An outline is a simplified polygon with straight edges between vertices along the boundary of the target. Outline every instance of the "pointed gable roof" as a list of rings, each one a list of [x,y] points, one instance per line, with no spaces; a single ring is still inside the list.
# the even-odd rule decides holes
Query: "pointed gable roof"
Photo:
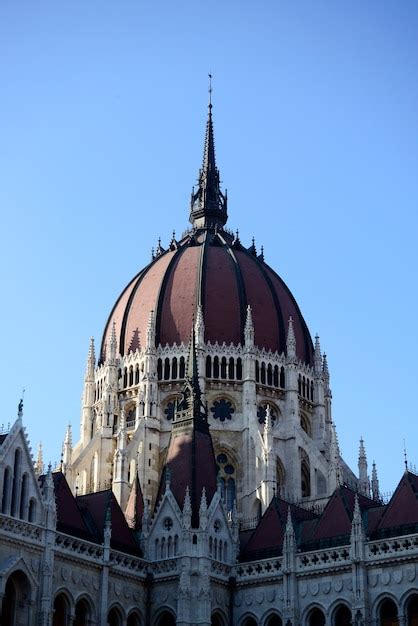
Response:
[[[85,523],[79,508],[78,508],[76,499],[72,493],[65,476],[61,471],[52,472],[56,500],[57,522],[57,529],[62,532],[85,539],[91,539],[90,533]],[[42,486],[47,475],[42,475],[39,480]]]
[[[189,488],[192,511],[192,527],[199,527],[199,508],[203,488],[205,488],[208,503],[210,503],[216,491],[216,462],[207,417],[207,409],[202,402],[198,375],[194,326],[192,325],[189,347],[189,352],[186,371],[186,377],[181,399],[176,407],[168,449],[157,498],[157,505],[164,492],[168,472],[170,479],[170,488],[180,508],[183,507],[187,487]]]
[[[344,485],[337,488],[334,492],[327,504],[311,536],[311,541],[319,541],[333,538],[350,536],[355,502],[356,492]],[[376,502],[364,496],[357,494],[361,512],[376,506]]]
[[[418,524],[418,476],[409,471],[405,471],[396,489],[387,505],[378,525],[377,530],[388,529],[401,526],[414,525]]]
[[[125,512],[125,517],[130,528],[134,530],[140,530],[142,526],[142,519],[144,511],[144,501],[139,479],[138,472],[137,472],[134,480],[132,486]]]
[[[112,529],[111,546],[117,550],[126,551],[133,553],[140,553],[132,533],[128,525],[124,515],[111,489],[97,492],[80,496],[77,497],[77,504],[90,531],[97,542],[103,543],[104,537],[104,530],[108,508],[110,506],[111,523]]]
[[[299,543],[305,533],[303,526],[310,523],[317,518],[316,514],[283,500],[278,497],[274,497],[248,541],[245,548],[245,558],[258,558],[264,555],[273,556],[281,554],[289,509],[291,514],[292,520],[295,530],[297,543]]]

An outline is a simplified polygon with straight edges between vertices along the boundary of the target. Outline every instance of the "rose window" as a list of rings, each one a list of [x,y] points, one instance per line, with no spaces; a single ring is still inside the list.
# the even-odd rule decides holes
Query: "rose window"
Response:
[[[231,402],[223,398],[218,400],[215,400],[213,405],[210,410],[211,410],[214,419],[219,419],[222,423],[226,420],[231,420],[232,415],[235,411],[234,407],[233,407]]]
[[[260,424],[264,424],[265,423],[267,407],[269,405],[265,404],[259,406],[257,412],[257,417]],[[276,424],[277,417],[277,413],[276,409],[272,406],[270,404],[270,413],[272,425]]]

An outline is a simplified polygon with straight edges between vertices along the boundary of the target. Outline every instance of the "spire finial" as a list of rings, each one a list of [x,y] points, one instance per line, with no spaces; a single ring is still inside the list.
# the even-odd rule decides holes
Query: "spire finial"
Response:
[[[212,79],[213,77],[211,73],[208,74],[209,82],[208,92],[209,94],[209,107],[212,107],[212,90],[213,92],[212,83]]]
[[[223,227],[227,220],[227,200],[226,195],[221,192],[219,171],[216,165],[213,124],[212,115],[212,74],[209,74],[209,95],[208,116],[206,128],[203,159],[203,163],[199,172],[198,185],[198,189],[193,191],[191,197],[190,214],[189,218],[194,227],[208,228]]]
[[[20,418],[20,420],[23,416],[23,410],[24,398],[25,390],[23,387],[22,394],[22,395],[18,405],[18,418]]]
[[[406,448],[405,439],[403,441],[404,460],[405,467],[405,471],[408,471],[408,465],[407,452]]]

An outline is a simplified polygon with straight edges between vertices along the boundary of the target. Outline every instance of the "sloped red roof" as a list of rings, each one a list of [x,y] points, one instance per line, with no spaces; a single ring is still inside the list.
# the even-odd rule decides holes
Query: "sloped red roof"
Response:
[[[132,485],[132,486],[125,512],[125,516],[129,527],[135,530],[140,529],[142,525],[142,519],[144,511],[144,501],[139,479],[138,472]]]
[[[98,492],[84,495],[77,497],[77,503],[92,534],[101,543],[103,542],[105,522],[108,506],[110,506],[112,531],[111,540],[111,546],[118,550],[138,553],[138,548],[124,515],[111,489]]]
[[[272,555],[281,553],[289,508],[291,513],[292,521],[297,539],[303,534],[303,525],[312,523],[317,516],[313,513],[279,498],[275,496],[260,521],[257,527],[253,532],[245,547],[245,554],[271,552]]]
[[[406,471],[402,477],[392,497],[386,507],[383,515],[377,527],[377,530],[387,529],[393,527],[407,525],[418,524],[418,476],[410,472]]]
[[[52,473],[56,498],[57,522],[57,527],[60,531],[83,538],[90,539],[90,533],[84,521],[76,500],[73,495],[64,474],[61,471]],[[45,476],[41,477],[41,485],[44,482]]]
[[[187,235],[177,244],[177,248],[165,251],[131,281],[119,298],[110,315],[103,335],[101,355],[102,360],[114,320],[120,354],[125,354],[144,343],[150,310],[154,310],[156,317],[156,344],[187,343],[193,318],[196,314],[198,302],[202,304],[205,326],[205,338],[213,343],[217,341],[236,344],[243,341],[247,305],[251,305],[256,345],[282,353],[286,348],[286,335],[289,316],[293,317],[298,357],[311,364],[313,353],[311,337],[297,304],[288,288],[279,276],[265,263],[263,259],[233,240],[232,236],[224,231],[200,230],[196,233]]]

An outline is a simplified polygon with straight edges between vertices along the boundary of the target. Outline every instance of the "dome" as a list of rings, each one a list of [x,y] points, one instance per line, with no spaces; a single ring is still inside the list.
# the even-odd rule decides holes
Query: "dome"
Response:
[[[206,130],[203,163],[199,173],[197,190],[191,193],[190,220],[192,227],[180,241],[172,240],[167,251],[159,245],[151,263],[135,276],[119,297],[109,317],[102,340],[101,359],[105,361],[105,351],[114,322],[119,353],[123,356],[144,346],[150,311],[155,311],[155,346],[188,343],[193,318],[201,304],[205,328],[205,340],[212,343],[243,344],[247,305],[251,306],[254,329],[254,343],[258,348],[281,353],[286,350],[286,335],[289,317],[293,318],[298,357],[304,362],[312,364],[313,349],[311,337],[297,304],[290,291],[281,279],[264,261],[263,254],[257,255],[254,244],[246,249],[225,227],[227,220],[227,195],[221,191],[219,171],[216,167],[211,103],[210,102]]]
[[[292,315],[298,356],[304,362],[311,363],[313,352],[311,337],[297,304],[286,284],[264,261],[262,255],[257,255],[254,246],[247,249],[235,238],[225,230],[197,229],[187,234],[180,242],[172,241],[168,250],[159,249],[158,254],[125,288],[115,305],[108,320],[102,341],[102,361],[105,357],[105,350],[114,321],[120,354],[125,355],[144,346],[148,321],[151,310],[155,311],[156,345],[188,343],[193,319],[196,315],[198,305],[202,306],[205,329],[205,340],[212,343],[243,344],[247,305],[251,306],[254,329],[254,342],[257,347],[281,353],[285,351],[288,320]]]

